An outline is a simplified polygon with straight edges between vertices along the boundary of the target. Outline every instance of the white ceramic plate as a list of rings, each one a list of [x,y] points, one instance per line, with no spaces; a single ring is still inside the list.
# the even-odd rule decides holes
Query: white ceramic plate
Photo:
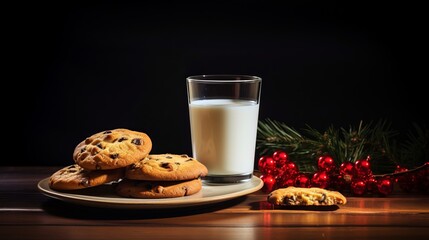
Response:
[[[254,175],[251,180],[243,183],[216,185],[209,185],[204,183],[201,191],[193,195],[189,196],[175,198],[153,199],[137,199],[120,197],[114,193],[112,185],[104,185],[86,189],[63,192],[52,190],[49,186],[49,178],[41,180],[38,184],[38,189],[44,194],[49,197],[76,204],[90,206],[114,208],[144,209],[165,208],[172,208],[194,206],[206,204],[210,204],[224,201],[246,195],[256,191],[262,188],[263,184],[262,180]]]

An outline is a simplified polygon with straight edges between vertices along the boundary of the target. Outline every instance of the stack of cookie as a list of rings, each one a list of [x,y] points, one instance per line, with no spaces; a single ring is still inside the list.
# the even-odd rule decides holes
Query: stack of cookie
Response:
[[[116,188],[118,195],[126,197],[143,198],[168,198],[185,196],[194,194],[200,191],[202,187],[201,177],[205,176],[208,171],[204,165],[198,161],[186,155],[168,154],[162,154],[152,155],[152,154],[144,159],[127,167],[125,173],[125,179],[120,182]]]
[[[166,198],[186,196],[199,192],[202,187],[201,177],[205,176],[208,172],[206,167],[198,161],[185,155],[167,154],[149,155],[152,148],[152,141],[146,133],[121,128],[97,133],[87,138],[76,146],[73,154],[74,164],[63,168],[51,175],[50,180],[50,188],[57,190],[74,190],[98,186],[106,183],[117,182],[116,191],[119,196],[141,198]]]
[[[74,164],[63,168],[54,173],[50,178],[50,188],[57,190],[74,190],[92,187],[119,180],[123,178],[125,167],[147,157],[152,148],[152,142],[148,135],[144,133],[121,128],[97,133],[87,138],[76,146],[73,154]]]

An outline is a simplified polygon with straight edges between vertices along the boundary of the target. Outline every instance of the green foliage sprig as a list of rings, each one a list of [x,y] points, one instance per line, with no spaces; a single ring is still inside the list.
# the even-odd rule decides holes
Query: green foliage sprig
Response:
[[[300,170],[310,172],[317,169],[316,159],[320,156],[325,155],[329,155],[334,158],[338,166],[343,162],[349,161],[353,163],[360,159],[370,158],[372,171],[376,174],[392,173],[398,165],[410,168],[415,168],[429,161],[429,130],[414,124],[414,132],[410,132],[406,141],[402,143],[397,141],[398,132],[391,129],[391,124],[385,120],[381,120],[365,124],[361,120],[357,126],[351,126],[348,128],[335,128],[332,126],[324,131],[320,131],[307,125],[301,132],[281,122],[269,119],[258,122],[257,150],[261,156],[271,154],[277,150],[282,150],[287,152],[292,160],[297,164]]]

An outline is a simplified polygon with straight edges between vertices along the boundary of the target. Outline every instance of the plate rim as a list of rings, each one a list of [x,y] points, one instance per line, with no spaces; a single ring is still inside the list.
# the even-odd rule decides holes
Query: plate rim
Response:
[[[115,208],[172,208],[202,205],[216,203],[247,195],[260,190],[263,186],[263,181],[258,177],[252,174],[252,178],[248,182],[233,184],[234,185],[245,185],[250,183],[250,186],[241,190],[234,192],[206,197],[196,197],[190,196],[175,198],[151,199],[144,199],[117,197],[105,197],[62,192],[54,190],[49,187],[49,177],[43,179],[38,182],[37,186],[40,192],[46,196],[63,201],[82,205],[91,206]],[[203,184],[203,187],[201,191],[208,191],[208,189],[215,189],[226,185],[209,185]],[[122,199],[124,201],[118,201],[118,199]],[[191,197],[187,199],[183,198]]]

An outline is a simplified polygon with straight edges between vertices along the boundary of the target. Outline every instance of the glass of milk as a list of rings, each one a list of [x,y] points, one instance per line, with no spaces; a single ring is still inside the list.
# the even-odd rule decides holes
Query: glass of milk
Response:
[[[262,80],[261,77],[245,75],[199,75],[187,77],[187,87],[192,145],[193,156],[208,168],[208,174],[203,180],[209,183],[235,183],[247,181],[252,179],[254,168],[259,106]]]

